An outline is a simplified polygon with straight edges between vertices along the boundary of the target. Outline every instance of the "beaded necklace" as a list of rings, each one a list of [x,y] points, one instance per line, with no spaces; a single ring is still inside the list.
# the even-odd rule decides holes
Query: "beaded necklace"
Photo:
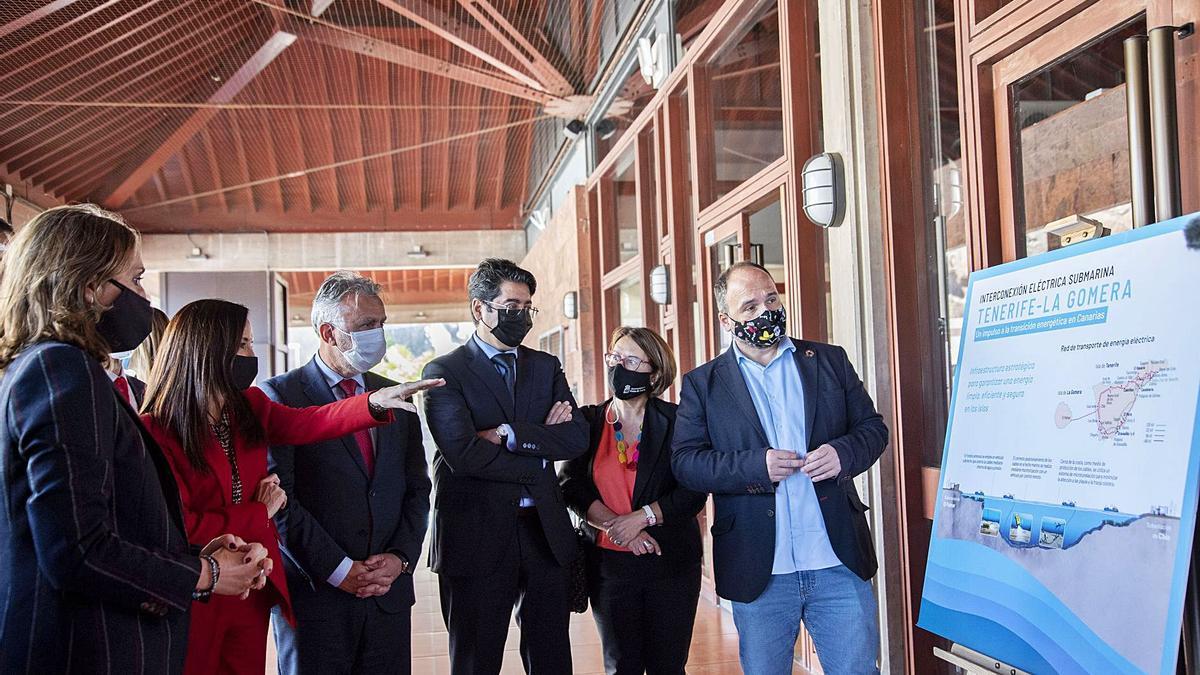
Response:
[[[643,435],[643,425],[639,425],[639,429],[636,441],[631,448],[626,442],[620,417],[614,406],[610,405],[605,415],[605,421],[613,427],[619,461],[627,470],[636,471],[638,466],[638,459],[640,455],[640,445]],[[612,413],[613,419],[609,420],[609,409]]]
[[[211,425],[213,431],[230,464],[231,472],[231,495],[232,503],[237,504],[242,503],[242,493],[243,489],[238,466],[237,459],[228,417],[223,411],[219,421]]]

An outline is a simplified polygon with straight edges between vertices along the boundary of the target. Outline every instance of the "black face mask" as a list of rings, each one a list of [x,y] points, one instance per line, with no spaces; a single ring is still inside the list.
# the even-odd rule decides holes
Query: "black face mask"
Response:
[[[529,311],[495,310],[498,322],[491,329],[492,334],[503,344],[512,348],[519,346],[532,328],[533,322]]]
[[[622,366],[608,366],[607,374],[610,387],[615,397],[622,400],[627,400],[635,398],[648,392],[651,386],[651,373],[628,370]]]
[[[102,314],[97,326],[98,333],[107,342],[110,352],[124,352],[136,349],[151,332],[153,312],[150,302],[137,293],[114,280],[108,281],[122,290],[111,307]]]
[[[758,348],[769,348],[778,343],[786,334],[786,313],[781,309],[767,310],[754,319],[744,322],[734,321],[733,335],[746,344]]]
[[[239,355],[235,355],[232,364],[232,383],[237,390],[241,391],[250,388],[253,384],[258,372],[258,361],[257,357]]]

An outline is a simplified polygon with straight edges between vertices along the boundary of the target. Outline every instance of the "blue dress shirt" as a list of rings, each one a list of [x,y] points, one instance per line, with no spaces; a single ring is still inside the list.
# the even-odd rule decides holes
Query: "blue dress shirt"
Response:
[[[362,394],[365,390],[365,380],[363,375],[359,374],[352,378],[344,378],[327,365],[319,354],[315,357],[316,365],[332,391],[335,400],[341,400],[347,397],[340,384],[345,379],[352,379],[356,384],[356,395]],[[345,580],[352,568],[353,562],[349,557],[344,557],[342,561],[327,579],[327,583],[337,588]],[[376,432],[374,428],[369,430],[373,443],[376,439]]]
[[[765,367],[744,355],[736,340],[730,348],[734,349],[738,364],[764,431],[772,448],[793,451],[804,457],[807,453],[808,437],[805,422],[805,402],[801,376],[794,357],[795,346],[789,337],[781,342],[774,357]],[[811,479],[801,471],[778,483],[775,493],[775,547],[772,574],[783,574],[834,567],[841,564],[830,544],[820,508]]]

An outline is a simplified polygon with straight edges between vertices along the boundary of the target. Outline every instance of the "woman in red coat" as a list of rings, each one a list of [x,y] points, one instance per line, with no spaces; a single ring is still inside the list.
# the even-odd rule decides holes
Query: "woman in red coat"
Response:
[[[442,384],[442,380],[429,380],[391,387],[317,407],[294,409],[271,402],[261,390],[250,386],[258,370],[246,307],[219,300],[200,300],[183,307],[168,326],[148,382],[143,421],[166,454],[180,487],[189,541],[201,544],[226,531],[265,545],[274,564],[267,589],[246,599],[215,597],[208,603],[193,602],[185,674],[264,673],[270,609],[280,603],[285,617],[294,622],[273,518],[288,499],[267,469],[267,447],[272,444],[306,444],[340,437],[391,421],[390,409],[416,410],[406,399],[421,390]]]

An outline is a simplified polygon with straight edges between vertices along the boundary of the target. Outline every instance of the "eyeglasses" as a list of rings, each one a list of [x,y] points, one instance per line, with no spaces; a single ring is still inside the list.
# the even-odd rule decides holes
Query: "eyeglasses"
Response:
[[[507,317],[514,317],[518,318],[527,314],[531,319],[535,318],[540,310],[534,307],[522,308],[513,308],[502,305],[498,305],[489,301],[481,301],[486,305],[496,311],[500,316]]]
[[[621,355],[613,353],[604,353],[604,360],[607,366],[612,367],[623,365],[627,370],[636,371],[644,364],[650,365],[648,361],[642,359],[636,356],[628,356],[622,357]]]

